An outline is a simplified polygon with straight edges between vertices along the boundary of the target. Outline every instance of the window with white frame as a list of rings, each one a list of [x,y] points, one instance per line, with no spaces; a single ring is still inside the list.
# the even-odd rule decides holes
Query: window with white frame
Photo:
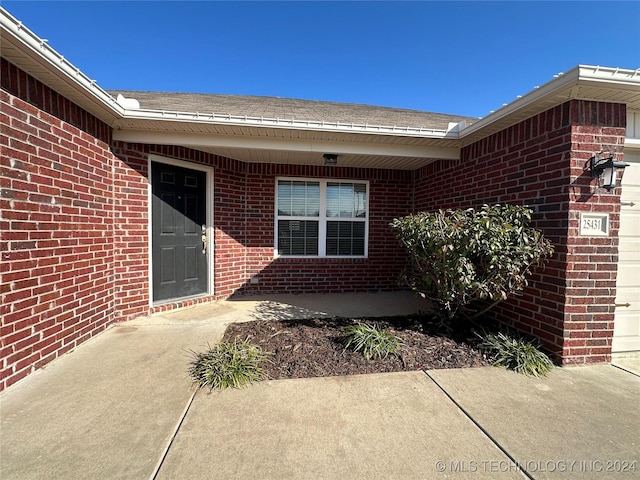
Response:
[[[278,178],[276,186],[276,223],[275,227],[276,255],[281,256],[350,257],[367,257],[368,240],[368,182],[310,179]]]

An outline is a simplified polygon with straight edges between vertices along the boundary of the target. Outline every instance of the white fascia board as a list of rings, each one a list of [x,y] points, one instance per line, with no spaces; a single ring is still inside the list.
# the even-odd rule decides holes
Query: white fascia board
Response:
[[[6,10],[0,6],[0,27],[3,37],[15,47],[23,51],[31,59],[36,61],[50,72],[54,72],[60,81],[72,86],[75,90],[99,105],[102,109],[107,111],[112,118],[122,117],[124,110],[111,95],[97,85],[96,81],[89,78],[54,49],[48,45],[46,40],[42,39],[26,27]]]
[[[535,89],[513,102],[503,107],[460,131],[460,138],[462,139],[471,134],[503,118],[527,107],[539,101],[543,98],[553,94],[554,91],[560,90],[576,82],[579,77],[579,66],[570,71]]]
[[[184,123],[202,123],[249,127],[266,127],[287,129],[321,131],[347,133],[358,133],[416,137],[421,138],[458,139],[457,131],[404,126],[387,126],[338,122],[287,119],[264,117],[257,117],[210,113],[170,111],[143,109],[126,109],[124,113],[124,120],[163,121],[168,121]]]
[[[598,85],[609,88],[615,86],[624,89],[640,89],[640,69],[633,70],[617,68],[584,65],[580,65],[565,73],[559,74],[552,80],[528,93],[484,118],[461,130],[459,137],[461,139],[493,123],[518,111],[526,108],[544,99],[560,92],[567,91],[572,87],[579,84]]]
[[[628,86],[634,88],[640,88],[640,68],[632,70],[617,68],[596,66],[580,65],[576,68],[579,69],[579,81],[593,82],[600,84],[612,84],[621,87]]]
[[[274,150],[345,154],[429,158],[433,158],[449,160],[458,160],[460,156],[460,148],[370,143],[366,142],[350,142],[275,138],[271,137],[243,136],[234,136],[137,130],[113,130],[113,140],[134,143],[169,145],[189,145],[193,147],[215,147]]]

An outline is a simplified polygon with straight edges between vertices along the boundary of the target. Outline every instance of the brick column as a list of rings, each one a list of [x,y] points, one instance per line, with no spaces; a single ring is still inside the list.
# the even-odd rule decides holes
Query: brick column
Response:
[[[534,271],[529,285],[522,293],[498,305],[492,312],[498,320],[539,338],[544,346],[564,365],[610,361],[613,328],[619,219],[619,188],[611,192],[597,187],[584,163],[595,153],[607,147],[621,152],[625,137],[626,105],[571,100],[463,147],[460,162],[436,162],[416,172],[415,186],[416,210],[432,211],[441,208],[458,208],[477,207],[485,203],[505,203],[525,205],[533,209],[533,222],[555,246],[555,254],[545,266]],[[580,236],[580,212],[608,214],[610,222],[608,236]]]
[[[618,252],[618,237],[620,206],[620,188],[609,191],[597,187],[597,180],[591,178],[590,171],[585,170],[585,164],[593,154],[602,150],[613,150],[621,158],[625,136],[626,105],[573,100],[571,104],[572,141],[571,156],[571,186],[569,202],[569,225],[567,236],[566,290],[562,359],[562,364],[578,364],[610,361],[614,322]],[[589,213],[608,215],[609,231],[607,236],[580,235],[580,216]]]

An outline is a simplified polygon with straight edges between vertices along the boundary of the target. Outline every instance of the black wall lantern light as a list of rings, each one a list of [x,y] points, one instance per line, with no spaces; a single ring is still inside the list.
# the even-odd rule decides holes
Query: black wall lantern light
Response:
[[[622,170],[630,164],[619,161],[614,158],[614,153],[610,151],[608,152],[602,151],[589,158],[589,166],[592,178],[598,178],[599,186],[604,188],[610,191],[617,186],[617,173],[618,169]]]

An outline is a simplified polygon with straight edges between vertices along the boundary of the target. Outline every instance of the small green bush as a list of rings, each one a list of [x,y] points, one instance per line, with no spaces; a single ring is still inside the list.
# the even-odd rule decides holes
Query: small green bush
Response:
[[[221,390],[229,387],[238,388],[242,387],[249,383],[266,379],[266,375],[260,366],[260,363],[267,360],[268,354],[264,352],[257,346],[251,344],[246,340],[241,342],[223,343],[218,344],[213,347],[209,346],[207,351],[202,353],[192,352],[194,357],[189,368],[189,373],[194,382],[201,388],[207,386],[211,390],[215,388]]]
[[[516,335],[506,334],[501,332],[497,334],[478,335],[482,340],[481,346],[496,358],[493,363],[494,366],[501,366],[519,373],[536,377],[545,376],[551,371],[554,365],[548,356],[540,350],[538,346],[534,340],[529,340]]]
[[[431,213],[424,212],[395,219],[390,225],[400,243],[408,252],[412,264],[402,275],[400,281],[425,298],[431,299],[441,307],[442,322],[449,322],[457,315],[468,318],[478,317],[495,304],[522,290],[527,284],[527,278],[533,266],[543,263],[553,252],[553,246],[539,231],[529,226],[532,213],[528,208],[514,205],[484,205],[481,209],[442,210]]]
[[[350,349],[356,352],[362,352],[365,358],[368,360],[375,356],[379,358],[385,358],[390,354],[394,354],[403,343],[387,329],[383,329],[362,323],[357,324],[344,327],[339,339],[346,349]]]

